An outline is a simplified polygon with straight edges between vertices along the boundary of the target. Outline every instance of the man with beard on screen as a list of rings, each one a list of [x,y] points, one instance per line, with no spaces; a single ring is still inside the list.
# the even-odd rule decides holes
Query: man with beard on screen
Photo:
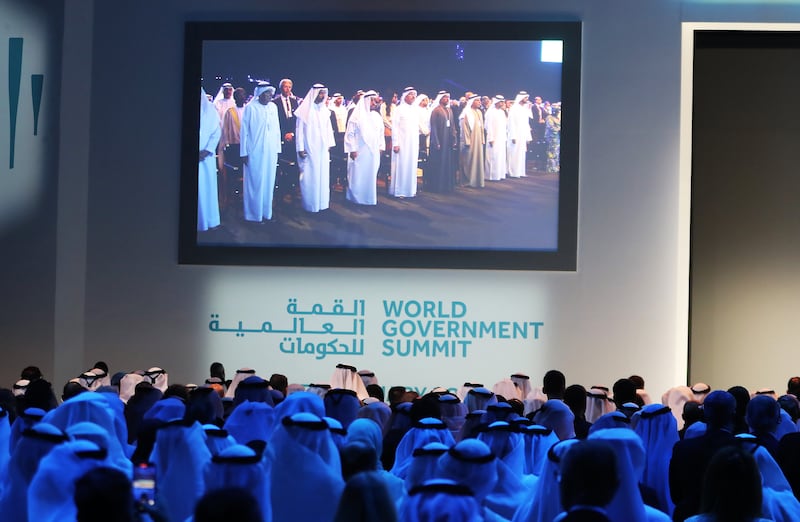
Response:
[[[419,125],[418,108],[413,104],[418,92],[412,87],[408,87],[402,92],[400,104],[392,110],[392,153],[391,178],[389,193],[398,198],[415,197],[417,189],[417,174],[419,150]]]
[[[254,98],[244,107],[240,131],[240,154],[244,168],[243,186],[244,220],[259,223],[272,220],[272,206],[278,153],[280,149],[280,130],[276,105],[270,103],[275,87],[260,81],[254,92]]]
[[[344,150],[348,155],[347,173],[348,179],[346,199],[355,203],[365,205],[375,205],[377,201],[376,179],[381,157],[381,153],[385,147],[383,132],[384,127],[382,117],[376,110],[379,104],[379,98],[376,92],[371,90],[364,93],[347,124],[347,131],[344,138]]]

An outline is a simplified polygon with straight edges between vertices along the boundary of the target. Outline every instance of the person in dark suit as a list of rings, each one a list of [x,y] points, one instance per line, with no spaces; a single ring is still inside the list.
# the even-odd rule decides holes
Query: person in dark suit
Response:
[[[707,395],[703,403],[704,420],[707,426],[706,433],[699,437],[681,440],[674,445],[669,468],[669,483],[671,497],[675,505],[673,521],[681,522],[687,518],[700,512],[701,490],[702,481],[709,463],[718,450],[736,443],[732,430],[737,401],[728,391],[716,390]]]
[[[280,94],[276,95],[271,101],[277,106],[278,117],[281,135],[281,150],[278,156],[279,166],[279,175],[277,181],[282,195],[287,194],[290,189],[297,186],[299,173],[297,166],[297,154],[295,138],[296,124],[295,112],[300,102],[292,92],[293,84],[291,79],[285,78],[280,80],[279,87]]]

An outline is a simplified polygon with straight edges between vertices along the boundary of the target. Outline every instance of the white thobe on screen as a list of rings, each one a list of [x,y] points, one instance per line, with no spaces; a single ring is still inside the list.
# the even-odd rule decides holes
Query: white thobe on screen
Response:
[[[357,204],[372,205],[377,204],[376,179],[381,157],[381,152],[385,147],[385,141],[383,133],[383,121],[381,116],[378,112],[369,110],[370,99],[366,97],[359,104],[364,103],[365,107],[357,107],[348,124],[344,139],[344,151],[349,154],[353,151],[357,153],[356,159],[348,158],[347,172],[348,178],[347,199]]]
[[[256,98],[246,105],[243,113],[240,132],[240,156],[248,156],[248,162],[244,167],[244,180],[243,195],[245,220],[258,222],[272,218],[272,205],[278,154],[281,148],[281,138],[277,107],[273,103],[261,104]]]
[[[524,106],[517,102],[509,109],[508,120],[508,176],[517,178],[525,176],[525,168],[527,144],[532,139],[529,121],[530,115],[530,111]]]
[[[329,208],[330,192],[330,148],[335,145],[329,110],[320,103],[311,103],[305,119],[298,113],[296,133],[296,139],[298,154],[298,163],[300,170],[300,184],[304,210],[311,212],[317,212]],[[300,152],[306,152],[306,158],[300,158]]]
[[[197,231],[205,231],[220,225],[220,219],[217,184],[217,173],[215,153],[221,134],[221,129],[218,116],[213,105],[207,98],[205,92],[201,90],[200,111],[199,150],[211,153],[202,160],[199,160],[198,177],[198,214]]]
[[[506,178],[507,166],[506,156],[507,118],[505,112],[499,109],[493,107],[488,109],[485,115],[486,143],[486,179],[494,181]]]
[[[392,147],[399,147],[399,152],[392,152],[390,194],[396,197],[415,197],[417,189],[417,174],[419,150],[419,138],[420,122],[417,106],[402,102],[392,111]]]

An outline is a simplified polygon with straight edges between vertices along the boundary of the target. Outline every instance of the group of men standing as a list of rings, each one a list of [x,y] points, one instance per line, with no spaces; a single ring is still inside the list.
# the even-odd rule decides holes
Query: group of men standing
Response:
[[[379,111],[386,105],[376,91],[358,92],[345,108],[341,94],[335,93],[330,104],[327,88],[321,84],[314,84],[302,100],[293,95],[291,79],[282,79],[278,91],[266,82],[259,82],[250,101],[245,90],[224,83],[213,102],[202,92],[200,126],[200,166],[198,176],[198,231],[212,229],[220,224],[215,170],[223,171],[224,154],[239,154],[243,169],[243,212],[245,221],[263,223],[273,222],[273,196],[279,159],[284,165],[296,168],[303,209],[313,213],[329,208],[331,187],[331,149],[346,158],[346,199],[356,204],[377,205],[377,177],[384,152],[391,157],[388,193],[397,198],[415,197],[421,146],[426,157],[422,186],[429,192],[450,192],[455,188],[459,171],[469,187],[483,187],[484,181],[525,176],[525,155],[532,138],[530,121],[533,116],[527,93],[521,92],[510,107],[502,96],[495,96],[488,108],[478,95],[467,93],[461,104],[451,102],[449,93],[441,90],[428,108],[429,99],[411,87],[404,89],[388,120]],[[219,157],[216,167],[213,156]]]

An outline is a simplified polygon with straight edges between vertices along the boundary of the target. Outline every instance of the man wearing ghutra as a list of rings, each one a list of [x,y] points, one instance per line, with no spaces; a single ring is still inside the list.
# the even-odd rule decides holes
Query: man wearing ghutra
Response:
[[[243,112],[240,133],[240,153],[244,167],[244,185],[243,196],[245,221],[259,222],[272,220],[272,208],[278,152],[281,146],[279,121],[276,106],[270,102],[275,91],[274,87],[265,82],[259,82],[254,92],[254,99],[246,105]]]
[[[453,112],[450,106],[450,94],[445,91],[440,91],[433,103],[434,107],[430,117],[430,149],[428,161],[424,176],[424,189],[429,192],[451,192],[454,186],[456,166],[454,162],[453,150],[457,142],[457,134]]]
[[[529,95],[525,91],[521,91],[516,97],[508,113],[508,176],[512,178],[526,177],[526,159],[527,145],[532,139],[531,129],[529,121],[531,114],[528,104]]]
[[[461,133],[462,161],[463,159],[462,171],[467,179],[469,187],[478,188],[484,186],[485,161],[484,156],[484,133],[483,116],[480,110],[480,96],[473,94],[467,101],[467,105],[462,111],[459,118]]]
[[[213,103],[221,122],[227,110],[235,106],[235,101],[233,98],[234,87],[231,83],[225,82],[220,88],[214,99]]]
[[[419,150],[419,123],[418,108],[413,104],[418,92],[412,87],[407,87],[402,94],[402,101],[394,108],[392,116],[392,149],[391,178],[389,193],[396,197],[415,197],[417,189],[417,174]]]
[[[200,108],[199,144],[198,193],[198,208],[197,231],[206,231],[220,225],[220,219],[217,180],[217,170],[215,160],[215,152],[221,136],[221,129],[218,115],[212,103],[208,99],[205,92],[201,87]]]
[[[383,121],[379,113],[375,110],[379,104],[379,98],[373,89],[364,93],[353,112],[347,124],[347,129],[344,139],[344,151],[348,154],[347,175],[348,180],[346,198],[354,203],[366,205],[373,205],[377,204],[376,185],[377,172],[380,164],[381,154],[385,147],[385,142],[383,134]]]
[[[309,212],[317,212],[329,208],[330,194],[330,149],[335,146],[335,141],[330,116],[330,111],[325,106],[325,101],[327,97],[327,88],[321,84],[314,84],[295,112],[297,120],[296,141],[303,208]]]
[[[498,95],[493,98],[491,106],[486,111],[485,116],[486,138],[486,178],[491,181],[495,181],[505,179],[507,170],[506,154],[507,122],[507,117],[502,108],[505,104],[505,100],[503,96]]]

